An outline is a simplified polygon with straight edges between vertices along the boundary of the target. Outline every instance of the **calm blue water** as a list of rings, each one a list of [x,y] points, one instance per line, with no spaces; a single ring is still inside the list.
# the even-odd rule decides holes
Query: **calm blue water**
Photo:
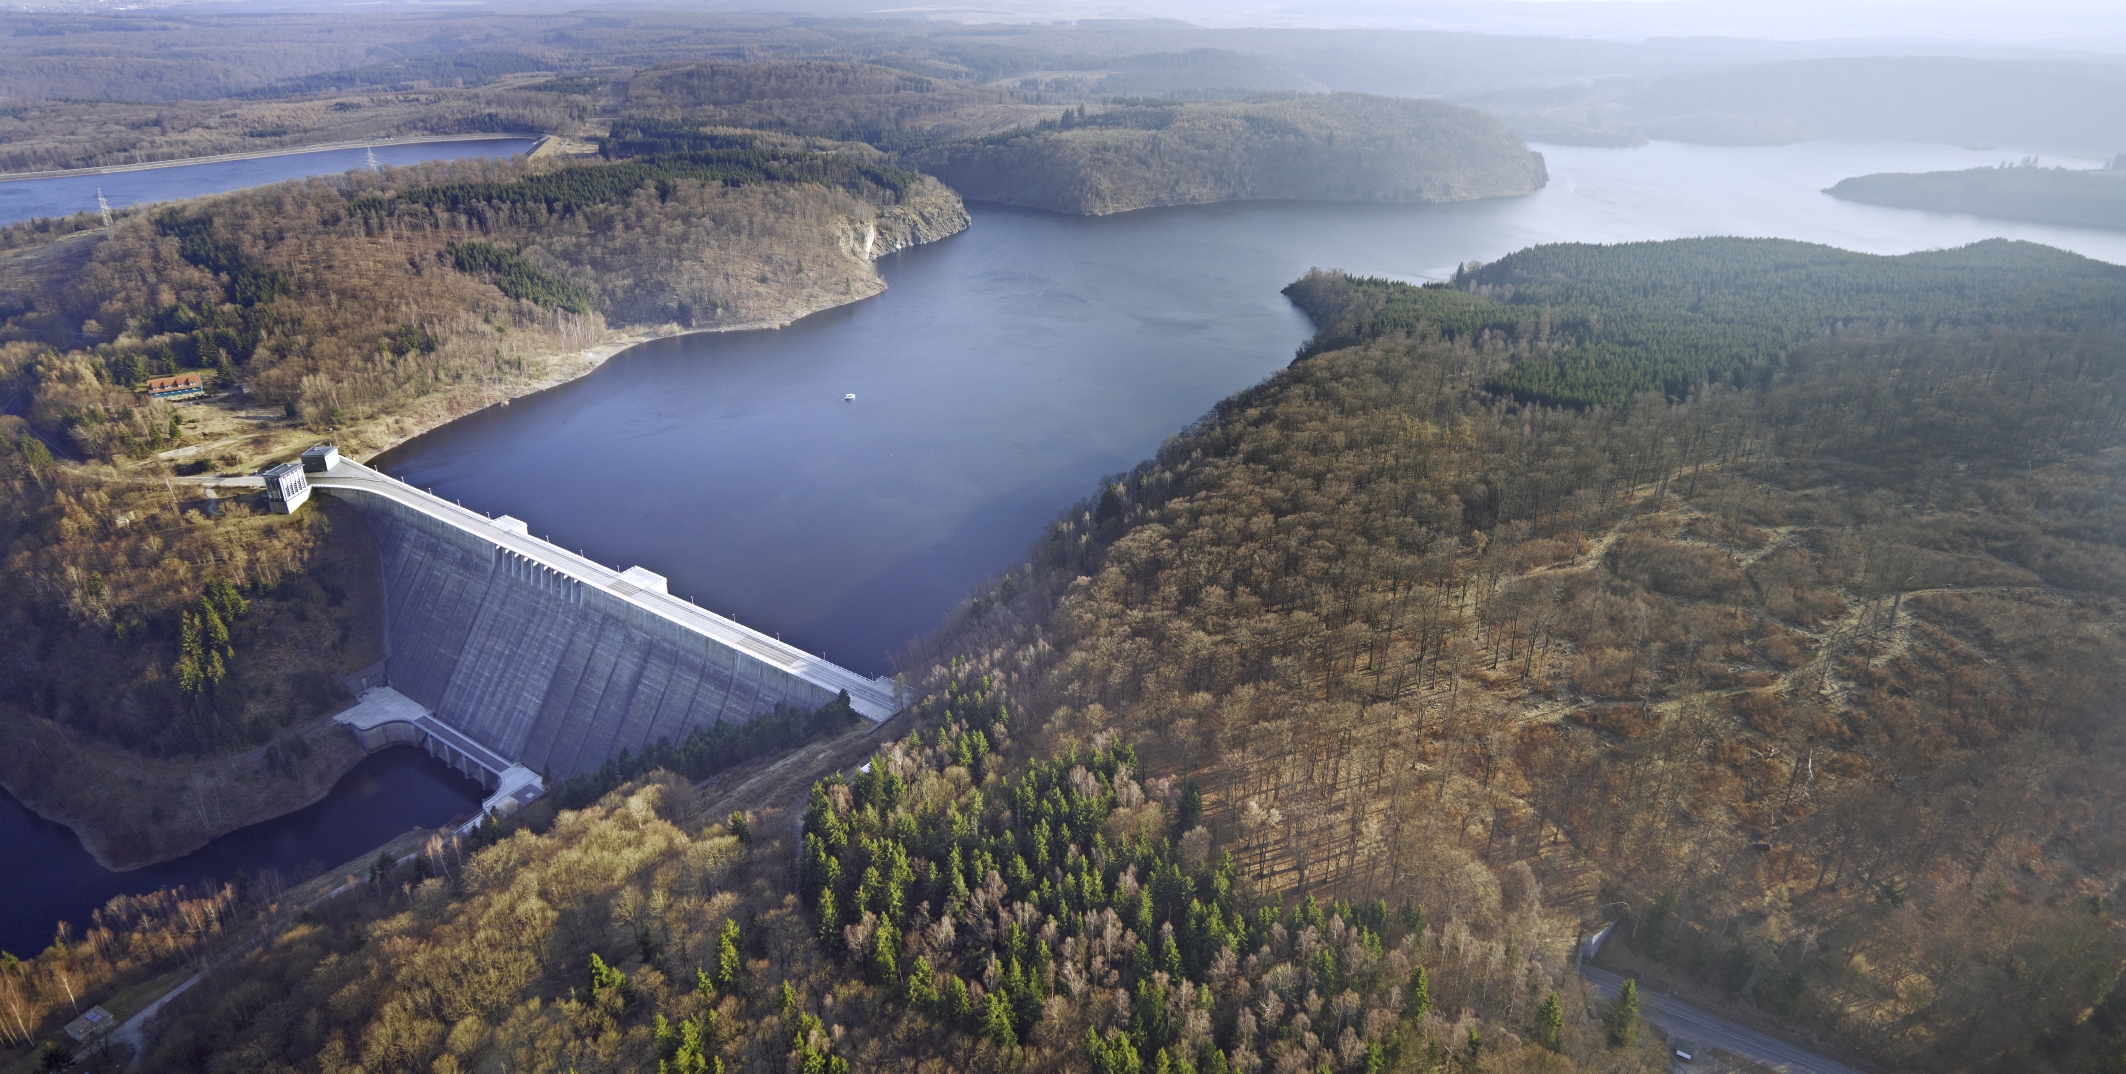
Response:
[[[433,826],[476,811],[484,795],[477,785],[416,748],[398,748],[371,755],[343,777],[326,799],[297,812],[226,835],[185,858],[120,874],[99,867],[68,828],[36,816],[10,796],[0,792],[0,847],[6,847],[13,877],[0,900],[0,949],[25,957],[41,952],[52,940],[58,920],[72,922],[77,938],[88,925],[90,912],[119,894],[139,894],[179,884],[198,887],[229,881],[240,868],[255,877],[265,868],[278,869],[291,883],[357,858],[412,828]],[[34,874],[35,884],[20,881]]]
[[[1054,512],[1139,460],[1221,398],[1282,368],[1311,328],[1278,290],[1313,265],[1408,279],[1444,277],[1456,264],[1554,240],[1609,242],[1724,234],[1790,237],[1887,255],[2005,236],[2038,241],[2126,264],[2126,235],[1842,203],[1819,192],[1850,174],[1970,167],[2028,154],[1880,142],[1734,148],[1658,144],[1629,150],[1546,147],[1553,183],[1525,198],[1430,207],[1251,202],[1083,218],[976,205],[970,232],[885,259],[886,294],[775,331],[695,335],[636,347],[582,380],[462,419],[386,454],[384,469],[474,508],[526,519],[534,532],[619,567],[638,563],[669,576],[672,590],[864,672],[891,671],[890,654],[933,627],[975,582],[1018,561]],[[304,822],[285,818],[227,837],[207,858],[116,878],[97,868],[63,830],[22,824],[19,806],[0,798],[0,846],[32,846],[39,890],[9,893],[0,914],[0,946],[42,947],[57,916],[80,922],[110,894],[282,860],[287,852],[341,861],[414,824],[437,825],[472,800],[423,799],[447,774],[438,766],[383,797],[408,808],[332,852],[304,841],[330,824],[370,823],[380,802],[341,787]]]
[[[929,629],[982,578],[1019,560],[1045,523],[1107,474],[1127,469],[1221,398],[1282,368],[1312,329],[1279,290],[1314,265],[1405,279],[1446,277],[1458,263],[1553,241],[1611,242],[1724,234],[1793,237],[1882,254],[1951,246],[2000,235],[2037,240],[2126,264],[2126,234],[1899,210],[1839,201],[1819,192],[1848,174],[1977,166],[2005,154],[1920,145],[1822,142],[1780,147],[1708,147],[1663,143],[1628,150],[1545,147],[1553,183],[1528,197],[1427,207],[1265,202],[1150,210],[1094,219],[975,204],[969,232],[884,259],[887,293],[777,331],[678,337],[633,348],[582,380],[459,420],[383,455],[383,469],[473,508],[526,519],[534,532],[617,567],[639,564],[669,577],[672,591],[865,673],[892,671],[889,655]]]
[[[317,175],[336,174],[365,165],[367,157],[363,148],[293,153],[245,160],[171,166],[140,170],[30,180],[0,181],[0,225],[35,217],[55,217],[96,210],[99,188],[113,207],[190,197]],[[374,148],[378,163],[388,165],[406,165],[432,160],[472,157],[507,157],[526,152],[535,142],[524,138],[498,138],[395,145],[381,144]]]

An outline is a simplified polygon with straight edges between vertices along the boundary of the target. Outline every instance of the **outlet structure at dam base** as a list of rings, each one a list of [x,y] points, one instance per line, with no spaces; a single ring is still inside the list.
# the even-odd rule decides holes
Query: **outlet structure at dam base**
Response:
[[[359,464],[336,457],[305,460],[310,490],[343,500],[363,519],[380,553],[388,656],[382,664],[349,678],[358,703],[336,717],[370,751],[397,744],[418,745],[489,788],[486,809],[505,813],[543,792],[543,778],[562,779],[599,768],[608,758],[666,739],[675,743],[719,721],[741,725],[781,707],[812,710],[847,694],[853,711],[876,723],[904,708],[900,690],[891,679],[865,677],[668,594],[664,578],[640,566],[616,571],[530,535],[523,523],[507,516],[489,519]]]

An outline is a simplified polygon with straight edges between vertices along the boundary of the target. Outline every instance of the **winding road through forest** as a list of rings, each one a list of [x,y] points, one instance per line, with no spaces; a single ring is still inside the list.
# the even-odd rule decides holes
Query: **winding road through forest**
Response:
[[[1645,1021],[1664,1030],[1672,1041],[1688,1041],[1705,1050],[1697,1054],[1699,1062],[1678,1069],[1709,1069],[1704,1062],[1714,1047],[1780,1074],[1862,1074],[1859,1070],[1733,1022],[1670,996],[1640,991],[1640,1013]],[[1622,986],[1624,977],[1582,962],[1578,973],[1608,1001]]]

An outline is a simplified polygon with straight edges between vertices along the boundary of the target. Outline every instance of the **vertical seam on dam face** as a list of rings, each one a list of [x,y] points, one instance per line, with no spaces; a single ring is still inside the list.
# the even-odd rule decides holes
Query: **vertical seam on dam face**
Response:
[[[662,577],[640,567],[623,574],[532,537],[513,519],[490,520],[343,458],[328,471],[313,474],[312,488],[348,502],[374,536],[383,576],[388,682],[450,729],[507,761],[560,778],[595,769],[623,749],[637,751],[659,739],[679,740],[718,721],[747,723],[781,705],[819,707],[846,689],[859,714],[882,721],[900,708],[894,684],[861,676],[666,594]]]

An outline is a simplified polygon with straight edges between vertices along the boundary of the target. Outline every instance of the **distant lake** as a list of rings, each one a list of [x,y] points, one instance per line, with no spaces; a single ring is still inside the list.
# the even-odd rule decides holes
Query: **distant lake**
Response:
[[[366,166],[369,151],[362,148],[298,152],[249,159],[163,166],[127,171],[85,174],[0,182],[0,225],[37,217],[55,217],[96,210],[99,189],[114,209],[140,203],[185,198],[318,175],[335,174]],[[403,144],[379,143],[374,147],[375,159],[382,165],[407,165],[433,160],[473,157],[509,157],[528,151],[536,142],[526,138],[479,138]]]
[[[1658,143],[1628,150],[1544,146],[1552,184],[1530,197],[1439,206],[1380,206],[1274,202],[1150,210],[1094,219],[975,204],[969,232],[884,259],[887,293],[774,331],[686,336],[634,347],[579,381],[469,416],[385,454],[386,471],[477,509],[526,519],[533,532],[617,566],[640,564],[669,577],[672,591],[867,673],[892,671],[889,655],[934,626],[977,581],[1017,562],[1058,510],[1144,457],[1223,397],[1283,368],[1312,329],[1278,290],[1313,266],[1414,280],[1444,278],[1459,263],[1553,241],[1619,242],[1703,235],[1781,236],[1882,254],[1954,246],[2000,235],[2042,242],[2126,264],[2126,234],[1993,221],[1840,202],[1819,191],[1852,174],[1973,167],[2028,155],[2028,150],[1969,151],[1918,144],[1830,142],[1742,149]],[[65,838],[40,842],[31,856],[57,895],[34,906],[11,896],[0,921],[0,947],[28,934],[41,947],[58,915],[80,922],[110,887],[77,844]],[[414,824],[437,825],[468,806],[441,800],[367,844]],[[342,788],[316,808],[320,820],[372,810]],[[17,845],[7,809],[0,801],[0,845]]]

